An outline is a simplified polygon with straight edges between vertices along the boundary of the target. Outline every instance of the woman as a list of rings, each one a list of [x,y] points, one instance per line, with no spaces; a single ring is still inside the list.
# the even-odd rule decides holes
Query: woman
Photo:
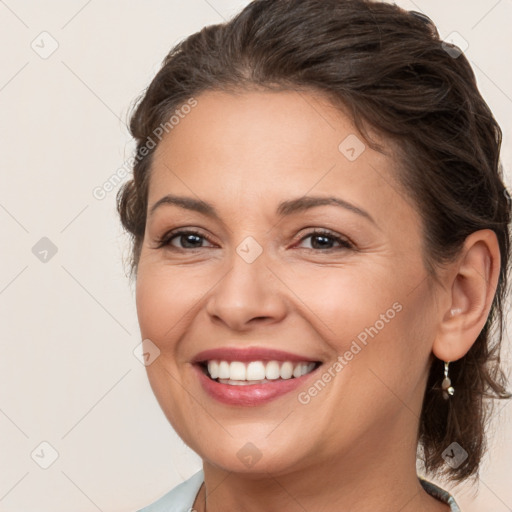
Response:
[[[136,278],[136,302],[142,337],[157,357],[146,367],[151,386],[164,413],[183,441],[203,459],[202,470],[143,511],[252,511],[459,511],[453,496],[416,473],[417,455],[429,473],[460,481],[476,476],[485,446],[484,423],[489,397],[508,398],[499,359],[509,256],[510,201],[499,166],[500,129],[478,91],[472,70],[463,54],[441,40],[428,18],[389,4],[360,0],[255,0],[227,24],[209,26],[180,43],[169,54],[133,113],[130,126],[138,147],[133,179],[118,194],[118,209],[124,226],[133,237],[132,271]]]

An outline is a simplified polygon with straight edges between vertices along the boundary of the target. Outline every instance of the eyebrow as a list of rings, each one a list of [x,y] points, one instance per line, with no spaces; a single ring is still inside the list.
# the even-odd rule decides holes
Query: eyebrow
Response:
[[[377,226],[375,221],[368,212],[340,198],[332,196],[304,196],[294,199],[285,201],[279,204],[276,213],[279,217],[287,216],[319,206],[332,205],[344,208],[365,218]],[[151,206],[149,213],[150,217],[161,205],[173,205],[185,209],[197,212],[215,219],[221,221],[220,216],[213,205],[204,201],[188,197],[172,195],[169,194],[163,197]]]

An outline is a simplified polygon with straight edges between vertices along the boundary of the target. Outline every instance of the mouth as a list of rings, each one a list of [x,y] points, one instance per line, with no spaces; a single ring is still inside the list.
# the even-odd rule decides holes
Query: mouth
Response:
[[[318,372],[318,368],[323,365],[323,361],[313,360],[311,355],[300,354],[269,347],[244,347],[227,346],[205,350],[196,355],[191,362],[203,391],[210,397],[217,401],[230,406],[257,406],[266,404],[280,397],[292,397],[294,391],[310,382]]]
[[[203,374],[213,381],[232,386],[244,386],[268,384],[273,382],[298,379],[316,370],[322,363],[319,361],[287,361],[273,360],[265,361],[261,360],[249,361],[232,361],[211,359],[213,360],[201,361],[196,363]]]

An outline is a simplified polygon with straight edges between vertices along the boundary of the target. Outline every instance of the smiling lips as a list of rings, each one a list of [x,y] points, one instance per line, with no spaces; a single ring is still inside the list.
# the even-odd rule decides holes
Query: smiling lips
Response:
[[[197,354],[192,363],[197,372],[204,390],[212,397],[224,403],[232,405],[243,405],[247,406],[263,404],[294,389],[302,383],[304,379],[317,369],[321,362],[312,360],[307,356],[271,349],[266,349],[254,347],[242,348],[227,347],[222,349],[210,349]]]

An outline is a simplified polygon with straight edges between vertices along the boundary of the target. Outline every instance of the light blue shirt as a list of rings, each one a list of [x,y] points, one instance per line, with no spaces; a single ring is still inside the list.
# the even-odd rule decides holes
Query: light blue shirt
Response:
[[[195,499],[204,480],[204,474],[202,469],[185,481],[175,487],[159,499],[145,508],[139,510],[138,512],[192,512]],[[451,512],[461,512],[454,498],[447,492],[434,484],[419,477],[419,481],[427,493],[445,503],[449,505]]]

